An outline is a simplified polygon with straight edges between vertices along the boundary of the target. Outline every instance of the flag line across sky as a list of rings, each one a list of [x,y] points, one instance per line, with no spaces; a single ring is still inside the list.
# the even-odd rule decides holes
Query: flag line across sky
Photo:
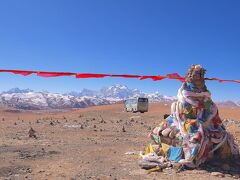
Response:
[[[99,78],[110,77],[129,78],[134,78],[142,80],[148,79],[152,79],[154,81],[159,81],[165,79],[174,79],[183,82],[185,81],[185,77],[181,76],[177,73],[173,73],[165,75],[139,75],[119,74],[103,74],[87,73],[83,73],[63,72],[54,72],[40,71],[20,70],[0,70],[0,73],[11,73],[26,76],[32,75],[34,74],[41,77],[53,77],[70,76],[74,76],[77,78]],[[209,80],[221,82],[229,82],[240,83],[240,80],[229,80],[217,78],[205,78],[205,80]]]

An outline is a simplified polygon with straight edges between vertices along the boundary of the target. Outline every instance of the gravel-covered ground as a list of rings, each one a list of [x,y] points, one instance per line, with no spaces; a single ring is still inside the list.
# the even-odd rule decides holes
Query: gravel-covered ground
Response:
[[[138,161],[135,155],[125,155],[126,152],[139,151],[143,150],[150,141],[147,136],[151,129],[157,125],[163,114],[170,112],[170,105],[158,104],[151,104],[149,113],[137,114],[123,112],[123,104],[115,104],[117,105],[101,106],[63,112],[29,112],[11,111],[2,109],[0,112],[0,179],[162,179],[217,179],[223,177],[227,179],[239,178],[240,172],[240,161],[235,159],[228,162],[219,160],[206,164],[199,168],[194,170],[177,171],[176,169],[164,169],[163,172],[156,172],[149,174],[138,166]],[[225,119],[224,123],[226,127],[234,136],[239,146],[240,144],[240,113],[240,109],[236,108],[220,108],[220,115]],[[29,131],[31,126],[34,131],[30,133],[32,137],[29,137]]]

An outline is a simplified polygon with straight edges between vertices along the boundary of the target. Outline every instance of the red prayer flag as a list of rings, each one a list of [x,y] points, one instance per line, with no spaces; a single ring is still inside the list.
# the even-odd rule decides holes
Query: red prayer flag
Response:
[[[105,77],[110,75],[104,74],[93,74],[87,73],[84,73],[80,74],[76,74],[76,78],[104,78]]]
[[[8,72],[21,75],[26,76],[30,75],[34,73],[34,71],[30,71],[16,70],[0,70],[0,72]]]
[[[166,78],[180,80],[178,81],[185,82],[185,77],[180,76],[178,73],[167,74],[166,76],[159,76],[161,75],[153,76],[144,76],[136,75],[120,74],[122,75],[116,74],[101,74],[85,73],[81,73],[63,72],[53,72],[35,71],[16,70],[0,70],[0,74],[2,72],[6,72],[23,75],[23,76],[27,76],[32,74],[36,74],[37,76],[46,77],[52,77],[67,76],[71,76],[75,75],[76,78],[96,78],[113,77],[132,78],[137,78],[141,80],[150,79],[154,80],[152,81],[157,81],[162,80]],[[240,80],[227,80],[216,78],[205,78],[205,80],[214,80],[222,83],[223,82],[231,82],[240,83]]]
[[[37,72],[37,76],[46,77],[53,77],[66,76],[70,76],[75,75],[75,73],[61,72]]]

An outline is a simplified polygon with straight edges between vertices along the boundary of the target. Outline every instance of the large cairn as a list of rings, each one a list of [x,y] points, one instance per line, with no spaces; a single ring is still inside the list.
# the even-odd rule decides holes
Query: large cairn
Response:
[[[143,167],[153,167],[157,165],[162,167],[167,166],[166,163],[171,163],[171,165],[178,164],[187,166],[193,168],[197,167],[208,159],[215,157],[226,158],[239,155],[239,151],[237,146],[234,142],[232,135],[226,131],[219,116],[217,105],[212,100],[210,91],[206,88],[204,75],[206,71],[201,65],[192,65],[189,70],[181,87],[178,91],[177,102],[172,103],[171,108],[171,114],[164,117],[161,121],[158,127],[155,128],[149,135],[155,143],[146,149],[146,152],[141,155],[140,166]]]

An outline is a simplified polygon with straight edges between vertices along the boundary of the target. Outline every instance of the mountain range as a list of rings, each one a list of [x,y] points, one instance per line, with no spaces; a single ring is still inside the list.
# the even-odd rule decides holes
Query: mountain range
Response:
[[[151,93],[145,93],[137,89],[131,89],[124,85],[117,84],[112,86],[103,88],[98,91],[86,89],[81,89],[83,90],[79,92],[59,93],[53,93],[45,91],[36,92],[30,89],[24,89],[14,88],[4,92],[0,93],[0,104],[5,106],[19,109],[30,110],[60,109],[79,108],[83,108],[91,106],[112,104],[130,98],[145,97],[149,98],[149,102],[171,102],[177,99],[176,97],[163,95],[159,92]],[[235,106],[240,106],[240,102],[226,101],[220,103],[220,105]]]

